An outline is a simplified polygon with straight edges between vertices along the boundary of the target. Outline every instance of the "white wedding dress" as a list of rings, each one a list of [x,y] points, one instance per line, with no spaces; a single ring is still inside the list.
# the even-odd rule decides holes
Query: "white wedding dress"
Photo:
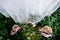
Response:
[[[16,23],[20,22],[18,23],[30,23],[34,24],[42,20],[45,16],[49,16],[60,7],[60,0],[0,0],[0,12],[7,17],[11,17]]]

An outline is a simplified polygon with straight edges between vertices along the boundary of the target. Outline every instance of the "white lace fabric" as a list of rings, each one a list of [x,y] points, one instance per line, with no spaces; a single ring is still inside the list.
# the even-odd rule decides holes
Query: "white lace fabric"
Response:
[[[60,7],[60,0],[0,0],[0,12],[7,17],[11,16],[10,17],[17,23],[17,22],[22,23],[30,23],[34,24],[42,20],[45,16],[49,16]]]

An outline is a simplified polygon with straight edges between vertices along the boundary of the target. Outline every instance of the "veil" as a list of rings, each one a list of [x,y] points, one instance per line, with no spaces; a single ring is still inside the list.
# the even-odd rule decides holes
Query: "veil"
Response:
[[[20,22],[18,23],[30,23],[34,24],[42,20],[45,16],[49,16],[60,7],[60,1],[58,0],[0,0],[0,11],[4,16],[9,17],[11,17],[16,23]]]

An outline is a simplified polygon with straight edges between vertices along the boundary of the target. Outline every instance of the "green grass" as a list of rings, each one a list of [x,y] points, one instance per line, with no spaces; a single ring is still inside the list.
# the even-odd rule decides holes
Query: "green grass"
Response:
[[[51,16],[47,17],[46,17],[36,25],[44,26],[42,25],[48,25],[52,27],[53,31],[53,37],[51,38],[47,38],[43,37],[39,34],[38,33],[38,28],[36,27],[34,28],[30,25],[22,24],[17,24],[20,25],[20,26],[22,29],[18,31],[18,33],[13,36],[10,36],[10,32],[13,25],[16,24],[12,19],[11,17],[7,18],[0,13],[0,40],[59,40],[60,38],[60,8],[56,10]]]

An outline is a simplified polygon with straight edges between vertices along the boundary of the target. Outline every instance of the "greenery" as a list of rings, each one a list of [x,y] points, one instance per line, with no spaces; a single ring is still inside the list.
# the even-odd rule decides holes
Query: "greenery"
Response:
[[[47,17],[46,17],[41,21],[38,23],[37,22],[37,26],[41,25],[40,26],[48,25],[52,27],[53,31],[53,37],[51,38],[46,38],[42,36],[38,33],[38,27],[33,28],[32,25],[28,24],[19,24],[14,22],[11,17],[7,18],[0,13],[0,40],[59,40],[60,38],[60,8],[58,8],[51,16]],[[12,28],[12,27],[14,24],[18,24],[21,28],[17,33],[18,34],[16,34],[12,36],[11,37],[10,32]]]

